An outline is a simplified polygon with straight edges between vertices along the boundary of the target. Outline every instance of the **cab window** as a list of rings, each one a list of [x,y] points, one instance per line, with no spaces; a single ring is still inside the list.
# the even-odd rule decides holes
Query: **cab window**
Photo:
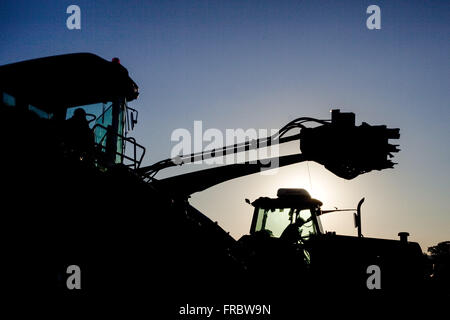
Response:
[[[66,119],[70,119],[74,114],[75,110],[80,108],[84,110],[88,114],[87,119],[88,121],[95,118],[96,122],[92,121],[89,123],[91,129],[97,122],[106,127],[112,123],[112,115],[111,108],[112,102],[107,102],[105,103],[98,103],[86,105],[72,107],[67,109],[66,115]],[[89,117],[89,114],[94,115]]]
[[[294,223],[299,218],[306,222],[299,229],[301,236],[305,238],[309,238],[313,234],[317,233],[316,227],[313,221],[310,209],[302,209],[304,210],[289,208],[282,208],[272,209],[258,208],[258,216],[255,229],[255,232],[264,230],[270,233],[272,237],[279,238],[288,225]]]
[[[53,118],[53,114],[52,113],[48,113],[32,105],[28,105],[28,110],[29,110],[33,112],[41,118],[46,119],[51,119]]]
[[[269,209],[259,208],[258,217],[255,230],[255,232],[264,230],[268,231],[273,237],[280,237],[285,228],[291,223],[292,213],[290,215],[291,209]]]
[[[9,93],[3,92],[2,93],[2,103],[6,106],[12,107],[16,106],[16,100],[14,96],[7,94]]]

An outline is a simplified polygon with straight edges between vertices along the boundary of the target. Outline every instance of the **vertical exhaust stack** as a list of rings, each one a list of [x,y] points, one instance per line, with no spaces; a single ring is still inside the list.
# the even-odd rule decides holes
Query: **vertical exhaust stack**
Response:
[[[361,207],[365,200],[365,198],[362,198],[359,202],[357,208],[357,213],[354,214],[354,218],[355,228],[359,229],[358,230],[358,237],[361,238],[362,236],[361,216]]]
[[[398,235],[400,238],[400,242],[405,244],[408,243],[408,236],[411,235],[407,232],[399,232]]]

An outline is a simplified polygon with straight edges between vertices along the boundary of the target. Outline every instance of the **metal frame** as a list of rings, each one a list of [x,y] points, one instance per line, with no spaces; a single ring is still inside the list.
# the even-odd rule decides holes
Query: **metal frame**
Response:
[[[105,135],[101,138],[99,143],[94,144],[102,149],[106,149],[106,146],[103,146],[102,143],[106,137],[108,133],[116,136],[124,141],[124,146],[126,142],[130,142],[133,146],[133,157],[127,156],[125,153],[125,146],[121,152],[115,151],[115,156],[119,155],[121,158],[121,162],[123,165],[124,159],[128,160],[133,163],[126,166],[132,167],[135,169],[139,168],[141,164],[146,151],[145,147],[137,143],[133,137],[126,137],[122,135],[115,132],[110,132],[104,125],[96,124],[92,129],[95,133],[95,129],[99,127],[105,130]],[[141,156],[137,160],[137,150],[138,146],[142,151]]]

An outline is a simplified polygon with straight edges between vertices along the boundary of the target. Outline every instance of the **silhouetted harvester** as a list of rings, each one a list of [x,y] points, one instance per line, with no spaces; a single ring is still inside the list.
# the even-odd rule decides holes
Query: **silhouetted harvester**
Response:
[[[240,152],[298,140],[302,153],[278,157],[279,167],[306,161],[316,161],[341,178],[350,179],[366,172],[394,167],[388,157],[399,150],[387,140],[399,138],[399,130],[365,124],[356,127],[354,114],[332,110],[332,120],[300,118],[289,123],[273,136],[209,151],[164,160],[147,167],[140,166],[146,149],[128,135],[137,123],[138,112],[126,104],[138,97],[138,87],[117,59],[110,62],[92,54],[82,53],[48,57],[0,66],[1,118],[4,125],[2,167],[2,202],[4,206],[1,223],[6,272],[12,288],[22,293],[35,291],[69,297],[126,297],[157,293],[161,300],[184,298],[249,295],[276,296],[286,288],[298,288],[298,295],[306,295],[319,288],[367,293],[367,266],[380,266],[383,292],[407,292],[420,286],[423,279],[422,254],[419,244],[408,241],[404,232],[400,241],[362,237],[361,228],[361,202],[354,211],[358,237],[342,236],[321,231],[320,217],[330,211],[321,210],[321,203],[302,189],[279,189],[277,198],[260,198],[251,203],[254,214],[249,234],[237,241],[219,226],[189,204],[189,196],[219,183],[257,172],[267,166],[267,161],[227,165],[161,179],[155,179],[156,173],[169,167],[220,155]],[[82,269],[82,290],[68,290],[66,286],[67,266],[76,264]],[[85,110],[87,120],[83,122],[77,109]],[[306,127],[305,123],[315,123],[315,127]]]

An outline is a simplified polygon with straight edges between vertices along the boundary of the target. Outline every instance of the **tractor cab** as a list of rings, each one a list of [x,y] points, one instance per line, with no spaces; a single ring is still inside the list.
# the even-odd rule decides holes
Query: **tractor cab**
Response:
[[[116,57],[110,62],[91,53],[77,53],[42,58],[5,65],[0,67],[0,106],[2,110],[14,114],[17,123],[23,123],[23,118],[39,119],[31,125],[27,124],[28,128],[33,127],[35,123],[40,122],[34,130],[42,132],[42,127],[52,127],[52,137],[60,135],[67,127],[74,115],[82,115],[86,124],[92,132],[92,142],[101,160],[102,165],[123,164],[136,168],[140,165],[145,149],[136,143],[134,139],[127,136],[128,131],[132,130],[137,121],[137,111],[128,106],[128,102],[138,98],[138,88],[135,82],[129,77],[128,72]],[[126,142],[132,144],[131,152],[125,153]]]
[[[322,234],[323,232],[319,217],[321,213],[320,208],[322,204],[319,200],[313,199],[307,191],[303,189],[287,189],[283,188],[278,190],[276,198],[261,197],[250,204],[254,207],[254,211],[250,233],[252,235],[264,233],[273,238],[277,238],[295,241],[302,241],[307,240],[314,235]]]

